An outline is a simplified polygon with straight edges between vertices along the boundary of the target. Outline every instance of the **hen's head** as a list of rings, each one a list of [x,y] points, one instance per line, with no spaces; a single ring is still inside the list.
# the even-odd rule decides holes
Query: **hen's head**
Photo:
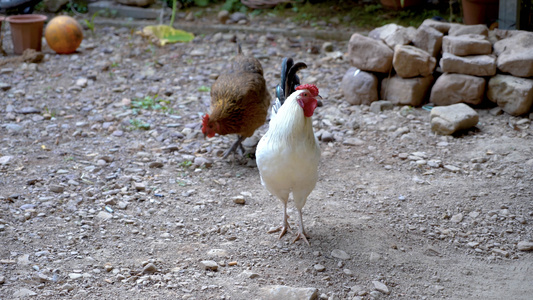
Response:
[[[306,117],[311,117],[313,114],[318,102],[316,98],[320,97],[318,88],[312,84],[305,84],[297,87],[296,88],[297,91],[303,91],[298,94],[297,100],[298,104],[303,108],[305,118]]]
[[[209,115],[207,114],[203,116],[202,123],[202,133],[206,136],[210,138],[215,136],[215,132],[216,134],[214,127],[216,126],[215,123],[217,122],[210,122]]]

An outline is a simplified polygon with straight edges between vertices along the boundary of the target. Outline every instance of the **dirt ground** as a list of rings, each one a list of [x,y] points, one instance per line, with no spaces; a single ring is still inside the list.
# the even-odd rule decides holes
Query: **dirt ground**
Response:
[[[477,109],[481,120],[475,129],[453,136],[438,136],[431,132],[427,109],[400,107],[375,113],[367,106],[351,106],[343,100],[339,84],[350,63],[342,59],[347,42],[331,41],[335,52],[323,52],[323,41],[277,35],[245,33],[200,35],[191,43],[158,47],[134,33],[139,28],[119,27],[97,27],[94,35],[89,32],[77,54],[57,55],[44,44],[44,61],[31,64],[17,59],[2,60],[0,75],[0,300],[31,297],[38,299],[274,299],[309,299],[313,294],[323,299],[530,299],[533,289],[533,253],[518,248],[533,243],[533,148],[531,120],[498,113],[490,107]],[[293,232],[280,239],[267,231],[281,222],[282,204],[262,187],[253,157],[253,146],[266,130],[265,124],[248,143],[246,156],[222,160],[219,155],[233,143],[233,136],[204,139],[200,131],[200,117],[209,110],[209,87],[235,52],[234,37],[242,43],[243,51],[260,58],[271,95],[278,81],[281,60],[286,55],[309,64],[301,73],[302,81],[317,84],[325,100],[314,116],[314,130],[321,138],[322,157],[317,186],[304,207],[304,222],[310,237],[310,247],[300,241],[292,243]],[[295,231],[297,213],[290,201],[289,220]],[[294,289],[281,297],[279,286],[310,289]],[[4,46],[10,54],[8,34],[4,38]]]

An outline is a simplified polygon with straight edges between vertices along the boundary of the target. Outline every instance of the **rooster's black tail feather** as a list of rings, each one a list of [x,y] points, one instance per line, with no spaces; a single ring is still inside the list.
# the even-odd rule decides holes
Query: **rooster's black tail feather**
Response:
[[[305,63],[301,62],[294,63],[293,58],[284,58],[282,62],[281,79],[280,84],[277,85],[276,90],[276,95],[281,105],[284,103],[285,99],[291,95],[295,90],[295,89],[300,83],[300,79],[296,73],[302,69],[307,68],[307,65]]]

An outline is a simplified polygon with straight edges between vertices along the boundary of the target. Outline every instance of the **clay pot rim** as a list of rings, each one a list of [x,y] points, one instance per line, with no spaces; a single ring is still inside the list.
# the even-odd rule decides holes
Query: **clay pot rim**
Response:
[[[10,23],[20,23],[39,22],[43,22],[49,18],[45,15],[35,14],[28,14],[26,15],[15,15],[7,17],[6,20]]]

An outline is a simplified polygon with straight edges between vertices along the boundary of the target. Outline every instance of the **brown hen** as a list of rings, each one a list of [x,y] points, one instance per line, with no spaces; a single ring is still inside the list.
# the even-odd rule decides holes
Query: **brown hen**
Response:
[[[224,73],[220,75],[211,87],[211,114],[204,115],[203,120],[202,132],[208,137],[212,137],[216,134],[222,135],[233,134],[237,134],[238,138],[236,142],[225,152],[223,158],[226,158],[231,152],[235,152],[237,148],[244,152],[241,142],[246,138],[252,136],[257,128],[264,124],[266,119],[268,110],[270,106],[270,96],[267,90],[261,64],[255,57],[243,55],[240,46],[238,48],[238,54],[234,59],[231,68]]]

